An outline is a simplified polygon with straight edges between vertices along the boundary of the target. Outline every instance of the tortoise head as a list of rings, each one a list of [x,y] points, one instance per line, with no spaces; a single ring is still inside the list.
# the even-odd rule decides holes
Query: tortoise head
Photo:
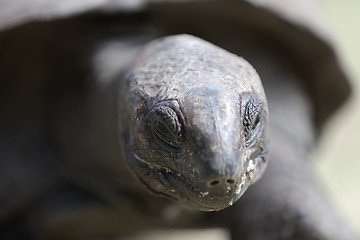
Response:
[[[254,69],[246,61],[211,44],[200,39],[185,34],[158,40],[148,44],[133,66],[120,95],[121,99],[120,121],[123,150],[130,170],[153,193],[177,200],[192,208],[209,211],[223,209],[239,199],[249,185],[256,181],[261,175],[266,165],[266,158],[268,146],[267,128],[268,116],[267,103],[260,80]]]

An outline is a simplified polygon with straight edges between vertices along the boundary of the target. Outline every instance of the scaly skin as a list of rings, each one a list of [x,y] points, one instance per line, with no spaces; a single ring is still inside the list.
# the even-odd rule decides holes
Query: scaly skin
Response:
[[[120,140],[130,170],[153,193],[174,199],[194,209],[209,211],[220,210],[231,205],[240,198],[247,188],[261,176],[267,163],[268,142],[267,133],[268,112],[266,99],[258,76],[255,71],[246,61],[207,42],[189,35],[179,35],[150,42],[137,59],[121,89],[119,103],[120,131],[122,136],[127,136]]]

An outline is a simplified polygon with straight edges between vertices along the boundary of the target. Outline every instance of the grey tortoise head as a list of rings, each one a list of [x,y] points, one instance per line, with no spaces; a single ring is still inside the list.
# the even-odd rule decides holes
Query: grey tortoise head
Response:
[[[260,177],[267,163],[268,141],[267,131],[268,117],[267,103],[260,79],[253,67],[243,59],[198,38],[188,35],[177,35],[153,41],[146,46],[133,65],[125,83],[120,89],[120,118],[121,142],[130,171],[153,193],[179,201],[192,208],[208,211],[218,210],[228,207],[238,200],[248,187]]]

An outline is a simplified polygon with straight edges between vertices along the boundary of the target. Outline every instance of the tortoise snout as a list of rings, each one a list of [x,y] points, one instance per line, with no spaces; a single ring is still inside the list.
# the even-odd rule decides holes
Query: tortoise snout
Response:
[[[231,151],[218,148],[213,151],[208,149],[204,149],[204,151],[200,151],[192,155],[193,159],[192,160],[198,167],[198,172],[201,182],[205,184],[209,187],[216,187],[221,185],[225,186],[229,186],[234,184],[240,180],[241,173],[241,169],[243,169],[244,159],[242,151]]]

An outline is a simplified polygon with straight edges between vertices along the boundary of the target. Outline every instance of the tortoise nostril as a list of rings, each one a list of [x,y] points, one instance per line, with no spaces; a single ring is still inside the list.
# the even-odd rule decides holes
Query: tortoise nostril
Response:
[[[220,181],[223,179],[218,180],[220,179],[213,180],[208,182],[208,186],[211,187],[215,187],[219,185],[220,185],[221,182],[225,183],[227,185],[233,185],[235,184],[235,180],[231,178],[229,178],[225,180],[224,178],[224,181]],[[224,186],[223,183],[222,186]]]
[[[221,182],[219,180],[215,180],[211,182],[210,181],[209,186],[213,187],[219,184]]]
[[[235,183],[236,182],[232,179],[227,179],[226,182],[227,184],[231,185]]]

